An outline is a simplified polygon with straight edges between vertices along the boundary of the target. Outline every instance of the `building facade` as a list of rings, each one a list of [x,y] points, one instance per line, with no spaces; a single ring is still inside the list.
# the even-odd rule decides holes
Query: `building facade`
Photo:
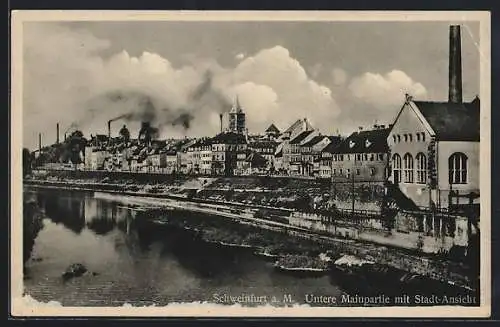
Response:
[[[247,148],[247,141],[245,135],[239,133],[229,132],[216,135],[211,141],[212,159],[212,166],[213,174],[220,175],[231,176],[237,174],[241,174],[241,166],[246,158]]]
[[[361,130],[353,133],[341,142],[332,152],[332,177],[334,181],[343,182],[351,181],[354,182],[384,182],[388,174],[388,153],[387,136],[389,132],[389,128],[387,128],[383,125],[379,126],[377,124],[374,129],[365,131]]]
[[[447,208],[450,201],[450,196],[454,194],[465,195],[472,192],[479,194],[479,109],[480,103],[478,97],[469,103],[435,102],[413,101],[412,97],[408,97],[397,116],[388,139],[391,155],[391,172],[390,181],[418,206],[423,207],[432,207]],[[458,197],[451,202],[464,204],[469,202],[468,197]]]

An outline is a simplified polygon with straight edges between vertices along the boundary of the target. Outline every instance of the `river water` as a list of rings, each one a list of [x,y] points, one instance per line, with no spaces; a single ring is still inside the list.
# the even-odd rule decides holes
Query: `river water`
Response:
[[[173,302],[191,302],[196,301],[229,304],[233,304],[229,296],[248,296],[242,300],[248,305],[255,305],[263,301],[268,301],[274,296],[280,302],[285,295],[290,295],[294,303],[305,303],[307,294],[337,297],[343,293],[333,276],[307,277],[292,276],[275,270],[271,263],[249,251],[206,243],[192,238],[190,234],[181,230],[153,224],[139,224],[136,218],[137,211],[116,202],[94,198],[92,193],[73,191],[25,189],[25,200],[31,200],[31,205],[41,210],[42,228],[33,235],[34,241],[31,245],[25,238],[25,245],[31,249],[25,268],[24,284],[26,293],[41,302],[57,301],[66,306],[113,306],[128,303],[134,305],[163,305]],[[60,275],[73,263],[83,263],[93,274],[87,274],[64,282]]]

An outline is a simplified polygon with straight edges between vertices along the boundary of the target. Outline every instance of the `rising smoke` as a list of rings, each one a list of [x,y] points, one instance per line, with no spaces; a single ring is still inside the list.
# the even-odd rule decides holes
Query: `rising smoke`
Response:
[[[111,112],[123,112],[109,120],[114,121],[121,120],[129,122],[147,122],[161,130],[170,127],[180,127],[185,130],[190,130],[192,123],[198,116],[208,112],[225,112],[229,110],[231,106],[230,102],[219,90],[214,87],[212,78],[213,76],[212,71],[208,70],[203,74],[203,78],[199,84],[191,90],[188,90],[188,95],[185,101],[182,105],[172,105],[168,98],[156,96],[146,90],[130,90],[120,89],[104,93],[92,99],[88,103],[89,107],[94,111],[104,112],[108,110]]]

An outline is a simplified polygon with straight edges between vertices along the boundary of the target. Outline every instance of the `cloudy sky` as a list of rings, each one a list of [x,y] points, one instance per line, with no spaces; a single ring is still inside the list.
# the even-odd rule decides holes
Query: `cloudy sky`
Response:
[[[43,132],[45,144],[56,140],[56,122],[61,124],[61,134],[70,127],[82,129],[85,135],[107,132],[106,120],[122,115],[129,116],[113,123],[114,134],[125,122],[135,137],[145,111],[152,110],[153,124],[159,126],[163,137],[214,135],[219,129],[219,113],[227,112],[236,94],[245,110],[250,133],[262,132],[271,122],[283,130],[296,119],[306,117],[325,134],[348,133],[360,126],[391,123],[402,104],[405,92],[419,99],[446,101],[448,89],[448,27],[452,22],[163,22],[95,22],[24,23],[23,113],[24,145],[30,148],[37,146],[39,132]],[[479,93],[479,23],[462,24],[462,48],[464,100],[469,100]],[[150,99],[151,107],[145,110],[143,98]]]

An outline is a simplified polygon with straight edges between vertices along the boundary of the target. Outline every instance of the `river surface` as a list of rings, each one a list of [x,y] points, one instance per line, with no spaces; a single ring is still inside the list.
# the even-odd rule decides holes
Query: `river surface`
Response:
[[[72,191],[25,189],[25,200],[40,210],[42,219],[41,229],[33,235],[34,241],[26,262],[24,279],[25,293],[40,301],[57,301],[66,306],[113,306],[128,303],[134,305],[163,305],[173,302],[207,301],[213,303],[233,304],[229,296],[247,296],[245,305],[255,305],[264,300],[255,298],[266,296],[268,302],[274,295],[280,303],[288,294],[294,303],[305,303],[307,294],[337,297],[343,293],[333,276],[301,277],[285,274],[274,269],[271,263],[247,250],[221,246],[194,239],[190,233],[165,226],[150,224],[139,224],[136,218],[137,211],[122,204],[94,197],[92,193]],[[73,263],[83,263],[92,273],[63,282],[61,274]]]

